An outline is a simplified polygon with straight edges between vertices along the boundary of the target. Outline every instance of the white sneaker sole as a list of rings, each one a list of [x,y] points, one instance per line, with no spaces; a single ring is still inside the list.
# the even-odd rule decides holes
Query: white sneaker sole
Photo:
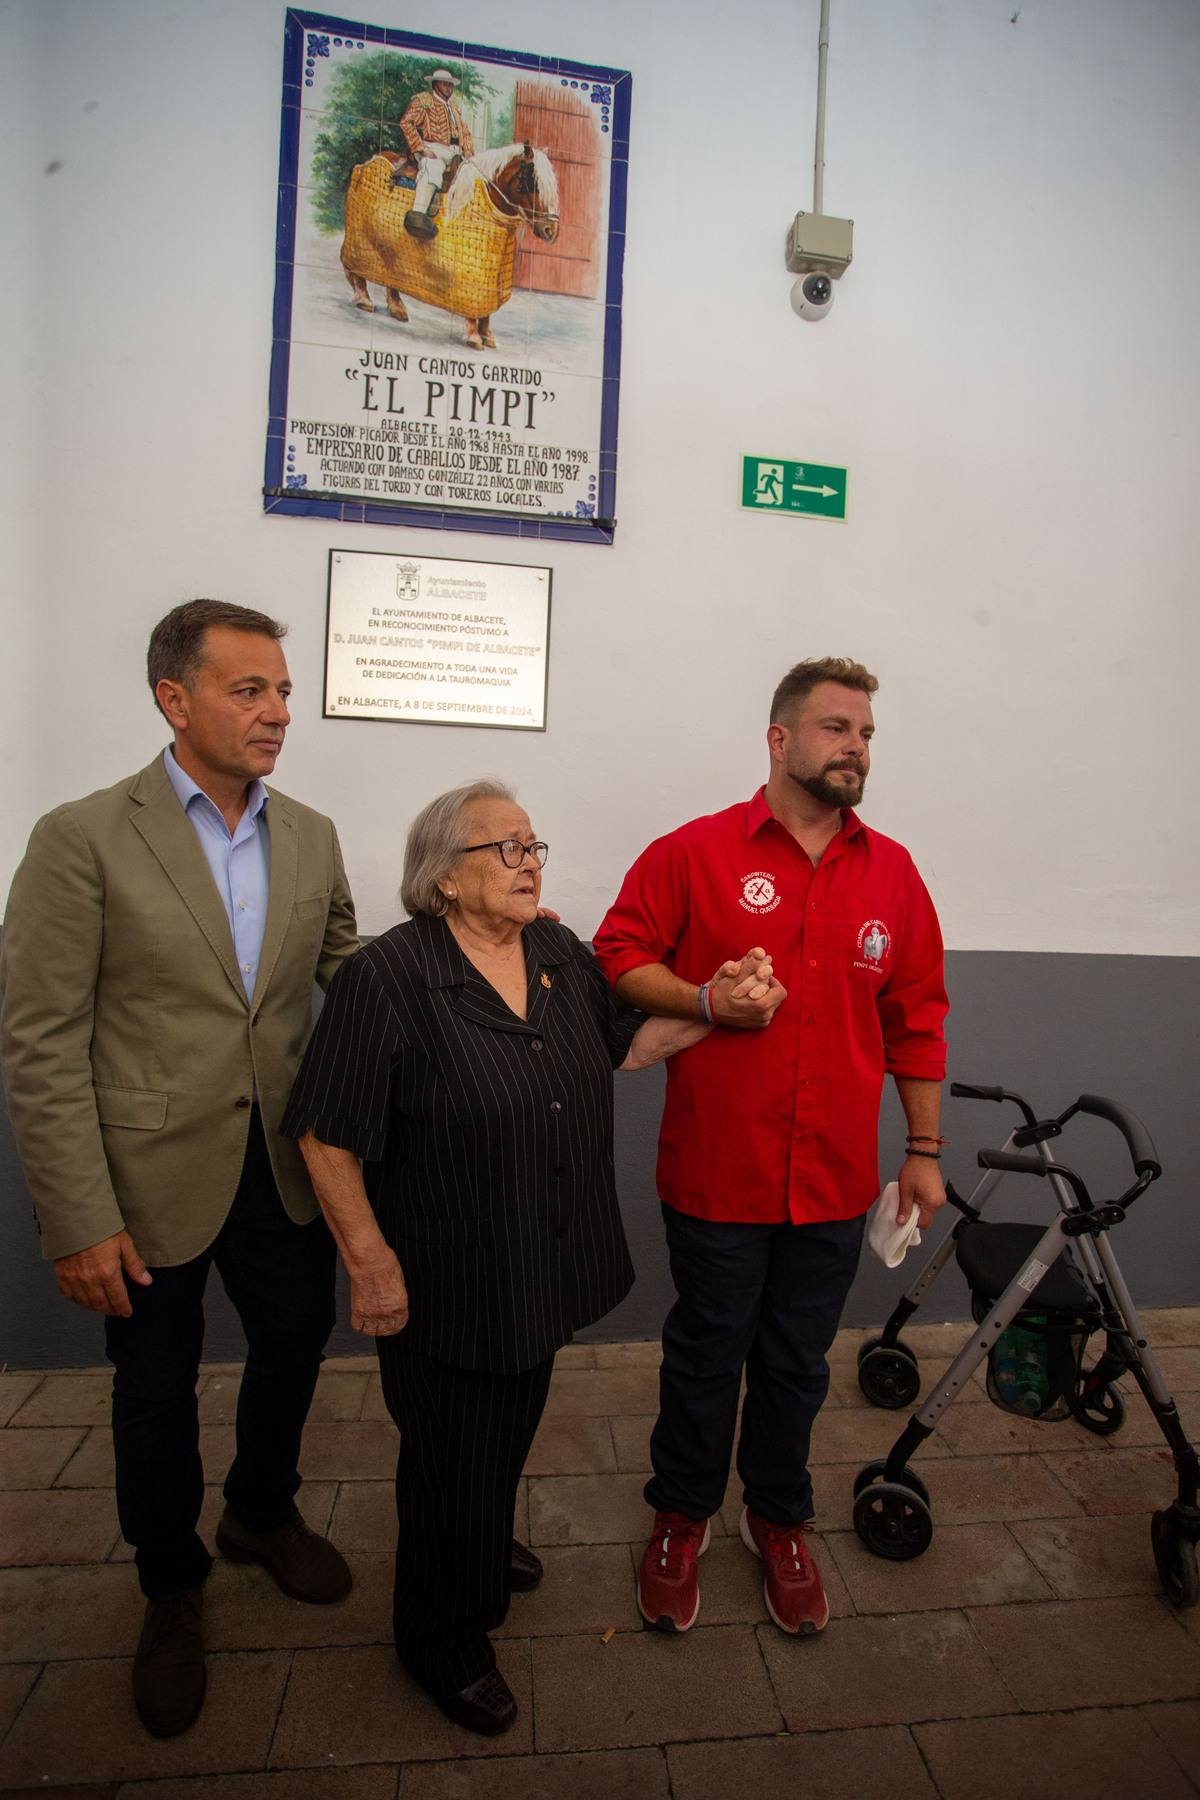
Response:
[[[638,1607],[643,1619],[653,1628],[668,1632],[683,1632],[689,1630],[695,1622],[700,1610],[699,1587],[697,1583],[697,1597],[696,1606],[690,1618],[685,1622],[679,1622],[664,1614],[652,1616],[643,1605],[639,1578],[637,1594]],[[706,1522],[704,1535],[698,1551],[698,1556],[702,1556],[709,1546],[711,1538],[711,1526]]]
[[[772,1605],[767,1583],[764,1577],[763,1591],[766,1607],[773,1622],[788,1635],[812,1635],[824,1629],[829,1619],[828,1603],[826,1603],[824,1616],[820,1622],[808,1621],[801,1625],[789,1625],[779,1618]],[[761,1554],[754,1540],[748,1524],[748,1507],[744,1506],[739,1525],[739,1531],[743,1542],[761,1562]]]

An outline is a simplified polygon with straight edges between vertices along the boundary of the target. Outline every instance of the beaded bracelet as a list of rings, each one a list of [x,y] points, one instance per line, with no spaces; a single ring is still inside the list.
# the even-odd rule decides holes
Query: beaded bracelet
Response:
[[[926,1158],[932,1160],[941,1160],[941,1155],[940,1151],[933,1151],[913,1149],[910,1144],[907,1153],[910,1156],[916,1156]]]
[[[709,1025],[715,1023],[711,1003],[712,983],[701,985],[698,992],[698,1000],[700,1013]]]

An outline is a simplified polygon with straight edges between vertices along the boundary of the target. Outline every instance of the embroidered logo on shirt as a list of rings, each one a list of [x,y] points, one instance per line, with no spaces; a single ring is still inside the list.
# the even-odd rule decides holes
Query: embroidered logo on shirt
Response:
[[[746,910],[756,914],[763,914],[774,910],[780,902],[781,895],[777,892],[772,875],[763,871],[755,871],[743,878],[740,903]]]
[[[891,935],[884,923],[877,919],[871,919],[862,924],[857,941],[859,957],[854,966],[873,971],[880,970],[891,946]]]

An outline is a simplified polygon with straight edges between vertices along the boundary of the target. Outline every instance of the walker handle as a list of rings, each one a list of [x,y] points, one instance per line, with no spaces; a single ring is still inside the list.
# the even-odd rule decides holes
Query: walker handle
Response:
[[[1040,1158],[1011,1152],[980,1149],[977,1158],[978,1166],[985,1169],[993,1169],[1044,1176],[1047,1172],[1047,1166]]]
[[[999,1086],[989,1086],[951,1082],[950,1092],[952,1097],[965,1097],[991,1101],[999,1103],[1004,1099],[1004,1090]]]
[[[1126,1141],[1136,1174],[1147,1174],[1153,1180],[1161,1175],[1162,1167],[1149,1132],[1138,1117],[1130,1110],[1107,1098],[1092,1094],[1083,1094],[1075,1101],[1075,1109],[1080,1112],[1108,1120],[1120,1130]]]

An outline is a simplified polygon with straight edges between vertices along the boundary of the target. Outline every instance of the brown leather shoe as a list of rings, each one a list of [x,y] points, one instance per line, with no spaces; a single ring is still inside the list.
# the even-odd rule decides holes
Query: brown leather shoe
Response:
[[[352,1589],[352,1575],[342,1555],[324,1538],[310,1529],[298,1514],[284,1526],[270,1532],[254,1533],[246,1529],[227,1505],[216,1531],[216,1543],[220,1552],[235,1563],[263,1563],[285,1595],[312,1604],[331,1604],[345,1599]]]
[[[443,1713],[455,1722],[480,1735],[495,1736],[507,1731],[516,1720],[518,1709],[516,1701],[502,1675],[495,1668],[481,1679],[461,1690],[446,1692],[430,1689],[431,1695]]]
[[[174,1737],[188,1728],[199,1714],[205,1697],[206,1675],[201,1627],[203,1588],[197,1588],[160,1603],[148,1602],[132,1671],[133,1696],[138,1714],[148,1732],[160,1739]]]
[[[526,1592],[536,1588],[543,1576],[543,1566],[537,1555],[514,1538],[512,1544],[510,1584],[512,1591]]]

